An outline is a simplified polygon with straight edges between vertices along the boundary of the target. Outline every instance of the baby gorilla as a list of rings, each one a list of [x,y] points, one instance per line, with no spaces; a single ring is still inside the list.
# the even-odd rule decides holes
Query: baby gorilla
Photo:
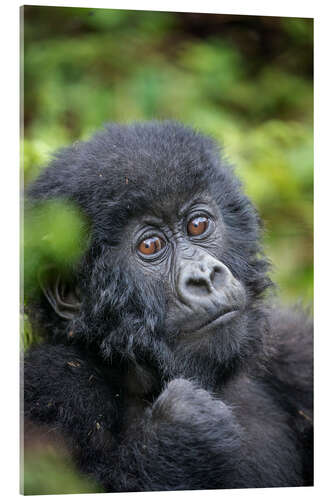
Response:
[[[212,140],[176,123],[168,122],[151,122],[127,126],[109,125],[90,140],[61,150],[27,192],[28,203],[34,206],[51,199],[68,200],[78,205],[90,222],[89,248],[70,276],[63,277],[55,268],[41,279],[43,294],[27,303],[31,322],[44,336],[44,342],[29,349],[25,361],[25,417],[27,421],[62,434],[79,468],[100,483],[106,491],[169,490],[295,486],[312,485],[312,324],[300,311],[280,310],[262,296],[272,283],[267,275],[268,265],[260,246],[260,220],[229,166],[220,159],[220,152]]]

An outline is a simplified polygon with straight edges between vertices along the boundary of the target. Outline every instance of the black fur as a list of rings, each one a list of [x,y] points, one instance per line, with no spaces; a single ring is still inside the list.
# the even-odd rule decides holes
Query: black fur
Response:
[[[55,429],[64,435],[81,470],[99,481],[107,491],[163,490],[295,486],[312,485],[312,325],[302,312],[279,310],[262,295],[272,285],[267,275],[268,264],[260,248],[260,220],[231,168],[220,160],[220,153],[213,141],[183,126],[170,122],[153,122],[128,126],[110,125],[87,142],[76,144],[59,152],[28,192],[28,202],[34,204],[52,198],[71,200],[79,205],[91,222],[90,248],[74,271],[75,279],[81,291],[82,306],[78,315],[70,321],[59,318],[44,297],[27,300],[31,321],[45,336],[45,342],[30,349],[25,360],[25,417],[35,423]],[[133,220],[144,213],[155,214],[166,219],[197,195],[207,195],[216,203],[223,219],[225,230],[223,243],[214,254],[244,286],[247,299],[246,311],[238,320],[225,325],[220,333],[199,344],[179,340],[177,331],[169,331],[165,326],[168,298],[164,283],[135,265],[129,256]]]

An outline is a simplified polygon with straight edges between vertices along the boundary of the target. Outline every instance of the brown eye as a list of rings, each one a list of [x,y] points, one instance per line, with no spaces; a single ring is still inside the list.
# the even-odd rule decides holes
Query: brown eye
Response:
[[[207,217],[203,216],[193,218],[187,225],[188,234],[192,236],[197,236],[202,234],[207,230],[209,222]]]
[[[165,243],[161,238],[157,236],[153,236],[144,240],[139,244],[138,249],[141,254],[148,255],[152,255],[159,252],[165,245]]]

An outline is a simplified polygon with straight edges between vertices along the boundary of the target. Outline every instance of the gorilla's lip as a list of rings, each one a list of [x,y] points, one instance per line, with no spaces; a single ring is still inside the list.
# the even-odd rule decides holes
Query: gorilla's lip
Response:
[[[203,333],[209,330],[212,330],[219,326],[223,325],[227,323],[236,317],[236,316],[241,312],[237,309],[233,310],[228,310],[230,311],[220,313],[217,317],[215,317],[202,325],[197,329],[196,328],[195,333]]]

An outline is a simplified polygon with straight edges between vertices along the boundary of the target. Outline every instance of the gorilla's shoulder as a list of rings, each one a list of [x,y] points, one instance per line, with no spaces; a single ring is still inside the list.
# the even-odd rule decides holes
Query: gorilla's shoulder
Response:
[[[300,306],[289,308],[276,306],[271,309],[269,314],[270,328],[267,345],[268,344],[266,365],[267,371],[267,380],[278,389],[279,396],[290,402],[294,406],[298,406],[312,411],[313,377],[313,322],[309,313]]]
[[[313,320],[308,309],[300,305],[296,305],[291,307],[282,306],[279,304],[275,304],[270,308],[268,316],[269,318],[271,335],[275,341],[275,345],[288,346],[293,349],[302,346],[312,347],[310,352],[312,353],[313,335]]]

